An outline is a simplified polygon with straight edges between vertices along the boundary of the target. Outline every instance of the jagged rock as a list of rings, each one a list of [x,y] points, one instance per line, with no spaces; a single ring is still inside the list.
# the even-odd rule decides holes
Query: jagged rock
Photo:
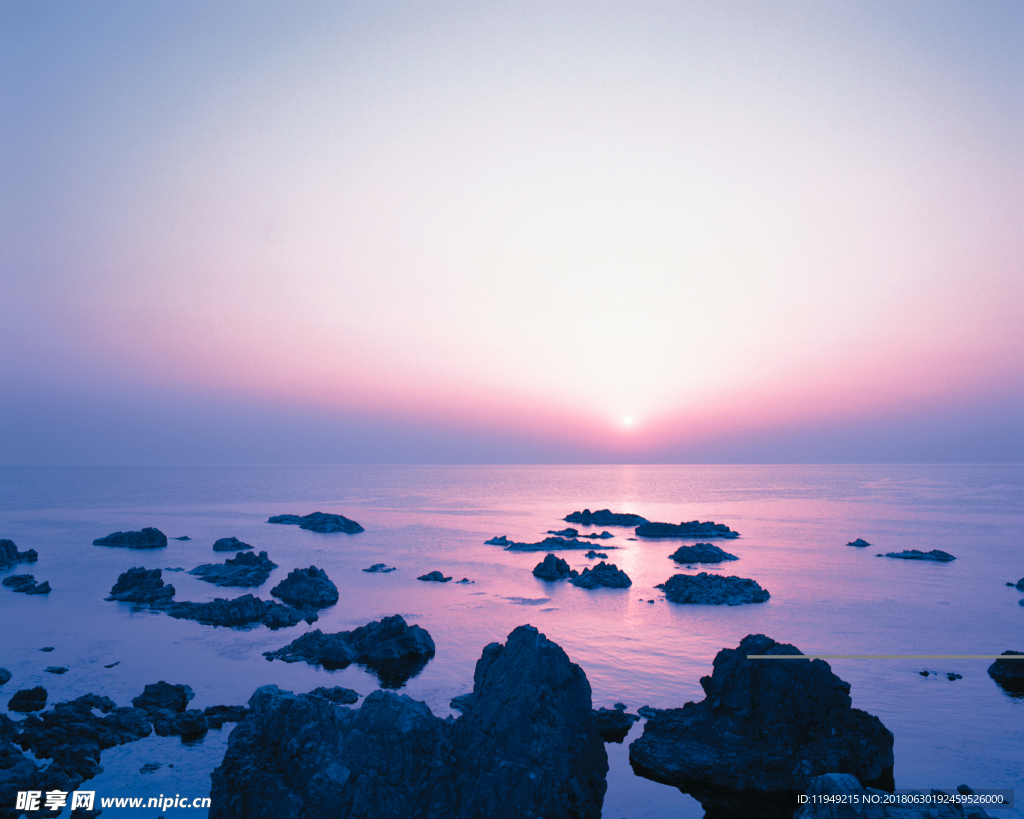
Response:
[[[188,573],[216,585],[224,587],[257,587],[267,580],[272,570],[278,565],[270,560],[266,551],[262,551],[257,555],[251,552],[240,552],[233,558],[227,558],[223,564],[201,564]]]
[[[669,557],[676,562],[685,564],[694,563],[718,563],[728,561],[737,560],[738,558],[716,546],[706,543],[696,543],[692,546],[681,546]]]
[[[461,712],[468,710],[471,706],[473,698],[473,693],[470,692],[466,694],[456,696],[450,700],[450,707]]]
[[[287,577],[271,590],[271,594],[298,608],[311,609],[323,608],[337,603],[339,596],[338,588],[329,578],[325,571],[314,566],[303,569],[293,569]]]
[[[657,538],[711,538],[718,537],[728,539],[738,538],[739,534],[723,524],[717,524],[713,522],[700,522],[695,520],[678,524],[655,522],[644,523],[636,527],[635,533],[638,537]]]
[[[593,559],[596,558],[607,559],[608,555],[605,553],[598,552],[591,550],[586,553],[585,557]]]
[[[310,624],[319,618],[315,612],[300,610],[271,601],[266,601],[249,594],[232,599],[217,598],[211,602],[198,603],[189,601],[159,601],[151,605],[153,609],[160,610],[177,619],[186,619],[214,626],[236,627],[261,623],[272,629],[293,626],[304,620]]]
[[[209,731],[210,725],[202,710],[192,709],[177,713],[169,709],[161,709],[152,714],[153,727],[158,736],[181,736],[186,739],[199,737]]]
[[[356,522],[341,515],[317,512],[305,516],[287,515],[280,515],[269,518],[268,523],[292,524],[301,526],[300,528],[320,533],[332,533],[336,532],[353,533],[363,532],[364,528]]]
[[[549,581],[555,581],[577,576],[578,572],[571,569],[568,563],[564,560],[549,552],[541,563],[534,567],[533,571],[533,575],[541,579]]]
[[[91,708],[94,708],[104,713],[108,713],[113,710],[116,706],[115,702],[106,696],[102,696],[92,693],[88,693],[77,698],[76,701],[84,704]]]
[[[30,689],[23,689],[18,691],[13,695],[8,704],[8,710],[24,713],[41,710],[45,707],[48,695],[46,689],[41,686],[37,686]]]
[[[10,681],[12,677],[12,673],[5,668],[0,668],[0,685],[3,685]]]
[[[206,719],[208,724],[211,729],[220,729],[225,722],[240,722],[248,713],[248,707],[239,705],[233,706],[216,705],[205,708],[203,714]]]
[[[957,559],[947,552],[936,549],[926,553],[915,549],[913,550],[905,550],[898,553],[894,552],[886,553],[886,557],[914,560],[923,560],[944,562],[948,562]]]
[[[63,666],[52,666],[44,668],[44,672],[53,674],[58,675],[62,675],[69,671],[69,667]]]
[[[598,819],[606,784],[607,758],[591,714],[590,689],[582,670],[570,663],[562,650],[531,627],[519,627],[504,645],[489,644],[476,666],[473,708],[458,721],[438,719],[425,704],[389,692],[373,691],[358,710],[336,706],[319,697],[282,692],[274,686],[260,687],[250,700],[251,714],[232,732],[223,763],[213,772],[211,819],[276,819],[283,816],[305,819],[324,817],[324,806],[330,804],[333,816],[363,816],[378,819],[454,819],[532,817]]]
[[[866,547],[871,545],[870,543],[858,537],[857,539],[846,544],[847,546],[862,547]]]
[[[997,659],[987,670],[988,674],[1002,687],[1009,692],[1024,693],[1024,659],[1019,660]],[[1024,652],[1020,652],[1012,650],[1003,651],[1002,656],[1024,656]]]
[[[574,585],[586,589],[592,589],[600,587],[617,588],[625,588],[631,586],[631,580],[625,572],[618,569],[615,564],[609,564],[602,561],[597,566],[584,568],[582,573],[568,581]]]
[[[362,572],[377,573],[388,573],[396,570],[396,567],[388,567],[383,563],[377,563],[368,568],[363,569]]]
[[[504,535],[484,542],[488,545],[500,545],[511,551],[542,551],[576,549],[590,549],[592,544],[574,539],[568,539],[556,536],[550,536],[537,543],[524,543],[509,541]],[[606,546],[605,548],[616,548]]]
[[[886,802],[892,796],[885,791],[862,786],[855,776],[849,774],[829,773],[812,779],[806,793],[809,800],[792,815],[794,819],[985,819],[990,815],[982,809],[972,805],[967,807],[946,801],[916,804],[912,803],[898,804]],[[929,794],[919,791],[909,791],[907,795],[920,794],[926,797],[938,793],[934,790]]]
[[[48,581],[37,584],[33,575],[13,575],[6,578],[2,581],[2,585],[9,587],[15,592],[32,595],[37,594],[50,594],[51,588]]]
[[[162,680],[157,683],[146,685],[143,693],[132,699],[133,707],[143,710],[151,715],[155,715],[158,711],[165,710],[175,713],[181,713],[185,711],[188,703],[194,696],[194,692],[189,686],[182,684],[169,684]]]
[[[851,707],[850,685],[834,675],[825,660],[750,660],[747,655],[792,655],[802,653],[791,645],[780,644],[763,635],[747,635],[736,649],[722,649],[715,658],[713,675],[700,680],[707,697],[700,703],[686,703],[682,709],[657,710],[645,723],[643,736],[630,745],[630,760],[636,774],[675,786],[699,799],[707,810],[730,805],[737,815],[755,815],[767,804],[780,802],[792,811],[796,793],[806,792],[812,778],[831,772],[850,773],[865,783],[892,784],[893,736],[877,717]]]
[[[351,689],[340,687],[324,688],[326,687],[319,687],[308,693],[309,696],[318,696],[323,697],[337,704],[353,704],[357,702],[360,696],[358,693]]]
[[[513,542],[508,540],[506,536],[502,535],[503,536],[497,536],[484,542],[486,546],[487,545],[495,545],[508,546]]]
[[[94,540],[92,545],[97,545],[113,547],[122,547],[134,549],[149,549],[166,547],[168,542],[166,537],[159,529],[148,527],[139,532],[115,532],[105,537]]]
[[[171,599],[175,593],[174,586],[164,584],[161,569],[146,570],[142,567],[134,567],[121,574],[112,588],[107,601],[114,601],[140,603],[151,603]]]
[[[20,563],[34,562],[38,560],[38,554],[35,549],[30,549],[24,552],[19,552],[16,547],[15,543],[9,539],[0,539],[0,569],[6,569]]]
[[[754,580],[732,576],[715,575],[702,572],[696,575],[675,575],[665,582],[654,587],[664,590],[667,600],[679,604],[736,605],[765,602],[771,595]]]
[[[632,725],[641,718],[637,715],[626,712],[626,705],[622,703],[616,703],[612,709],[601,708],[593,710],[596,727],[604,742],[621,743],[627,735]]]
[[[588,525],[605,525],[636,526],[640,524],[648,523],[647,519],[631,513],[613,513],[606,509],[596,511],[592,513],[588,508],[580,512],[574,512],[564,518],[566,522]]]
[[[439,571],[434,570],[417,578],[417,579],[422,581],[446,583],[453,579],[449,576],[445,576]]]
[[[287,646],[272,652],[263,652],[267,660],[278,659],[288,662],[303,661],[329,669],[341,669],[354,662],[364,666],[375,672],[385,687],[398,688],[422,669],[435,652],[435,645],[428,632],[418,625],[409,626],[400,615],[394,615],[350,631],[326,634],[318,629],[301,636]]]
[[[562,530],[548,530],[546,534],[571,538],[609,539],[615,536],[605,530],[599,534],[595,533],[584,534],[582,535],[574,528],[567,528]]]
[[[249,550],[254,549],[252,545],[242,542],[235,536],[218,539],[213,545],[213,551],[230,551]]]

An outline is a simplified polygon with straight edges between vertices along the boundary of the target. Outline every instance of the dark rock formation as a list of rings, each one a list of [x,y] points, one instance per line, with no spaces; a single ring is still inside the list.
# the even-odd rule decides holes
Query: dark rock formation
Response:
[[[417,579],[422,581],[437,582],[445,583],[451,581],[452,577],[443,575],[440,571],[435,570],[418,577]]]
[[[439,719],[422,703],[388,692],[374,691],[357,710],[337,706],[317,696],[295,696],[269,685],[257,690],[250,701],[251,714],[233,731],[223,763],[213,772],[211,819],[260,819],[362,816],[378,819],[453,819],[543,817],[554,819],[598,819],[606,784],[607,758],[591,717],[590,687],[583,672],[569,661],[562,650],[531,627],[519,627],[505,645],[489,644],[476,668],[472,708],[457,721]]]
[[[964,806],[947,801],[939,802],[901,803],[897,804],[885,801],[892,796],[885,791],[869,787],[863,787],[856,777],[849,774],[830,773],[812,779],[807,790],[808,801],[793,814],[791,803],[789,815],[797,819],[988,819],[991,815],[975,805]],[[919,794],[926,799],[939,792],[908,791],[908,797]]]
[[[728,561],[737,560],[738,558],[716,546],[706,543],[696,543],[692,546],[681,546],[669,557],[676,562],[685,564],[694,563],[718,563]]]
[[[16,547],[13,541],[9,539],[0,539],[0,569],[6,569],[20,563],[34,562],[38,560],[38,554],[35,549],[30,549],[24,552],[19,552]]]
[[[185,535],[186,536],[181,536],[173,538],[174,540],[181,541],[190,541],[191,539],[189,536]]]
[[[318,629],[301,636],[288,645],[275,651],[264,653],[268,660],[279,659],[288,662],[303,661],[329,669],[343,668],[354,662],[364,666],[376,673],[384,687],[398,688],[422,669],[435,652],[435,645],[428,632],[418,625],[409,626],[399,614],[350,631],[326,634]]]
[[[161,601],[169,601],[175,594],[174,586],[164,584],[161,569],[147,570],[142,567],[133,567],[120,575],[113,587],[107,601],[114,601],[150,604]]]
[[[1024,578],[1019,579],[1014,586],[1018,591],[1024,592]]]
[[[149,549],[166,547],[168,543],[166,536],[158,529],[148,527],[139,532],[115,532],[105,537],[94,540],[92,544],[113,547],[122,547],[134,549]]]
[[[5,668],[0,668],[0,685],[3,685],[10,681],[12,677],[12,673]]]
[[[52,666],[44,668],[44,672],[53,674],[58,675],[62,675],[69,671],[69,667],[63,666]]]
[[[8,703],[8,710],[24,713],[41,710],[45,707],[48,695],[46,689],[41,686],[37,686],[30,689],[23,689],[16,692],[12,697]]]
[[[754,580],[739,577],[714,575],[702,572],[696,575],[675,575],[665,582],[654,587],[664,590],[667,599],[672,602],[684,604],[727,605],[736,605],[765,602],[771,595]]]
[[[678,524],[655,522],[644,523],[636,527],[635,533],[638,537],[655,538],[720,538],[731,539],[738,538],[739,534],[723,524],[717,524],[713,522],[700,522],[695,520]]]
[[[325,571],[314,566],[303,569],[293,569],[287,577],[271,590],[271,594],[298,608],[309,609],[320,609],[337,603],[339,596],[338,588],[329,578]]]
[[[600,708],[592,711],[597,729],[604,742],[622,743],[633,724],[641,718],[637,715],[626,712],[626,705],[622,703],[616,703],[612,709]]]
[[[533,570],[533,575],[541,579],[549,581],[555,581],[577,576],[578,572],[571,569],[568,563],[564,560],[549,552],[541,563],[537,564]]]
[[[1009,692],[1016,693],[1024,693],[1024,653],[1012,650],[1003,651],[1002,656],[1006,657],[1011,656],[1022,657],[1022,659],[1013,660],[1009,659],[998,659],[987,670],[989,675],[1003,688]]]
[[[169,616],[179,619],[187,619],[209,625],[233,627],[251,625],[260,623],[272,629],[293,626],[304,620],[310,624],[319,618],[315,612],[300,610],[271,601],[266,601],[249,594],[237,598],[229,599],[216,598],[213,602],[198,603],[187,601],[164,601],[153,604],[152,608],[166,612]]]
[[[591,550],[586,553],[585,557],[593,559],[596,558],[607,559],[608,555],[605,553],[598,552]]]
[[[884,556],[895,558],[914,560],[923,560],[943,562],[955,561],[955,557],[948,553],[936,549],[926,553],[916,550],[905,550],[898,553],[894,552],[888,553]]]
[[[240,552],[233,558],[226,559],[223,564],[201,564],[188,573],[195,575],[206,581],[222,587],[252,587],[259,586],[268,579],[270,572],[278,565],[269,559],[266,551],[262,551],[257,555],[251,552]]]
[[[189,686],[182,684],[169,684],[162,680],[157,683],[146,685],[143,693],[132,699],[133,706],[144,711],[151,716],[162,710],[166,710],[175,713],[181,713],[185,711],[188,703],[195,695]]]
[[[630,760],[636,774],[678,787],[698,798],[707,810],[730,805],[736,815],[755,816],[773,801],[793,808],[796,793],[806,792],[812,778],[831,772],[850,773],[865,783],[892,783],[893,737],[878,718],[851,707],[850,686],[835,675],[824,660],[751,660],[747,655],[790,655],[802,653],[791,645],[779,644],[764,635],[747,635],[736,649],[722,649],[715,658],[713,676],[700,678],[707,697],[700,703],[688,703],[681,709],[658,710],[648,717],[642,737],[630,745]]]
[[[586,589],[592,589],[600,587],[617,588],[625,588],[631,586],[631,580],[625,572],[618,569],[615,564],[609,564],[602,561],[597,566],[584,568],[582,573],[568,581],[574,585]]]
[[[357,702],[360,696],[358,693],[351,689],[340,687],[324,688],[326,687],[319,687],[308,693],[308,696],[318,696],[323,697],[336,704],[353,704]]]
[[[388,567],[383,563],[377,563],[368,568],[363,569],[362,572],[377,573],[388,573],[396,570],[396,567]]]
[[[599,510],[592,513],[588,508],[580,512],[574,512],[563,519],[567,522],[588,525],[603,525],[636,526],[640,524],[648,523],[647,519],[631,513],[613,513],[607,509]]]
[[[250,545],[241,541],[235,536],[218,539],[213,545],[213,551],[229,551],[250,550],[254,548]]]
[[[158,736],[180,736],[185,740],[197,738],[205,734],[211,727],[203,711],[196,709],[187,710],[179,713],[168,709],[161,709],[152,715],[153,729]]]
[[[855,541],[849,542],[845,545],[859,547],[866,547],[871,545],[870,543],[858,537]]]
[[[484,542],[488,545],[500,545],[511,551],[542,551],[576,549],[590,549],[592,544],[574,539],[567,539],[556,536],[550,536],[537,543],[523,543],[510,541],[503,535]],[[605,548],[616,548],[606,546]]]
[[[457,696],[451,699],[450,703],[450,707],[455,710],[462,712],[466,711],[472,705],[473,693],[469,691],[469,693]]]
[[[50,593],[51,589],[47,580],[37,585],[33,575],[13,575],[6,578],[2,581],[2,585],[10,588],[15,592],[27,594],[46,594]]]
[[[113,710],[116,706],[115,702],[108,697],[90,693],[77,697],[77,702],[83,703],[89,707],[102,711],[104,713],[108,713]]]
[[[613,538],[614,535],[606,531],[601,532],[600,534],[594,533],[585,534],[581,535],[575,528],[568,528],[561,530],[548,530],[546,534],[559,536],[569,538],[579,538],[604,539]]]
[[[320,533],[332,533],[336,532],[353,533],[363,532],[364,528],[356,522],[341,515],[317,512],[305,516],[287,515],[272,516],[267,522],[272,523],[300,525],[300,528]]]
[[[247,707],[239,705],[233,706],[216,705],[207,707],[203,712],[208,724],[211,729],[220,729],[225,722],[240,722],[249,712]]]

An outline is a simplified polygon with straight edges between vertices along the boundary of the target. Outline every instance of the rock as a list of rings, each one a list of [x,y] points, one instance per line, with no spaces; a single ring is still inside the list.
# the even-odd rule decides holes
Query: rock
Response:
[[[298,608],[311,609],[320,609],[337,603],[339,596],[337,587],[329,578],[325,571],[314,566],[303,569],[293,569],[287,577],[271,590],[271,594]]]
[[[363,569],[362,572],[377,573],[388,573],[396,570],[396,567],[388,567],[383,563],[377,563],[368,568]]]
[[[51,589],[47,580],[37,585],[33,575],[13,575],[6,578],[2,581],[2,585],[9,587],[15,592],[29,594],[49,594]]]
[[[585,525],[605,525],[636,526],[640,524],[648,523],[647,519],[631,513],[613,513],[606,509],[596,511],[592,513],[588,508],[580,512],[574,512],[564,518],[565,522],[577,523]]]
[[[679,604],[736,605],[765,602],[771,595],[754,580],[732,576],[713,575],[703,572],[696,575],[675,575],[665,582],[654,587],[664,590],[667,600]]]
[[[604,742],[620,743],[624,740],[633,724],[639,720],[640,716],[626,712],[626,705],[622,703],[616,703],[612,709],[600,708],[592,711],[597,729]]]
[[[914,560],[923,560],[945,562],[957,559],[950,554],[940,550],[932,550],[926,553],[916,550],[905,550],[898,553],[894,552],[886,553],[886,557]]]
[[[336,532],[353,533],[363,532],[364,528],[356,522],[341,515],[317,512],[305,516],[287,515],[280,515],[269,518],[268,523],[292,524],[301,526],[300,528],[320,533],[332,533]]]
[[[473,698],[473,692],[466,693],[468,694],[459,695],[451,699],[450,703],[450,707],[461,712],[468,710],[471,706]]]
[[[153,609],[164,611],[171,617],[196,621],[208,625],[232,627],[243,626],[261,623],[272,629],[293,626],[304,620],[310,624],[319,618],[315,612],[300,610],[271,601],[266,601],[248,594],[237,598],[229,599],[216,598],[213,602],[198,603],[187,601],[162,601],[152,605]]]
[[[105,537],[94,540],[92,545],[97,545],[113,547],[122,547],[134,549],[149,549],[166,547],[168,542],[166,537],[159,529],[148,527],[139,532],[115,532]]]
[[[154,732],[161,736],[180,736],[185,740],[197,738],[209,731],[210,725],[203,712],[198,709],[191,709],[179,713],[168,709],[161,709],[152,715]]]
[[[953,681],[957,680],[962,679],[962,675],[956,673],[950,672],[945,675],[949,681]]]
[[[8,710],[24,713],[41,710],[46,707],[47,695],[46,689],[41,686],[37,686],[30,689],[23,689],[16,692],[8,702]]]
[[[475,584],[475,581],[469,580],[470,579],[464,577],[455,583],[459,584]]]
[[[186,536],[180,536],[172,539],[174,539],[178,541],[190,541],[191,539],[189,536],[185,535]]]
[[[182,684],[169,684],[162,680],[157,683],[146,685],[143,693],[136,697],[132,701],[134,708],[142,710],[152,716],[162,709],[175,713],[181,713],[185,711],[188,703],[194,696],[194,692],[189,686]]]
[[[225,722],[240,722],[248,713],[248,708],[240,705],[232,706],[217,705],[208,707],[202,712],[208,724],[211,729],[220,729]]]
[[[717,524],[713,522],[700,522],[694,521],[677,524],[654,522],[644,523],[636,527],[635,533],[638,537],[655,538],[710,538],[717,537],[729,539],[739,538],[739,534],[723,524]]]
[[[201,564],[188,573],[218,586],[227,587],[257,587],[267,580],[271,571],[278,566],[269,559],[266,551],[262,551],[257,555],[251,552],[240,552],[233,558],[227,558],[223,564]]]
[[[485,545],[495,545],[508,546],[513,542],[508,540],[506,536],[502,535],[503,536],[497,536],[489,540],[485,541]]]
[[[435,645],[428,632],[418,625],[409,626],[399,614],[350,631],[326,634],[318,629],[301,636],[287,646],[272,652],[263,652],[268,660],[279,659],[288,662],[304,661],[330,670],[343,668],[354,662],[364,666],[375,672],[385,687],[398,688],[422,669],[435,652]]]
[[[351,689],[340,687],[324,688],[326,687],[319,687],[308,693],[308,696],[318,696],[323,697],[336,704],[353,704],[357,702],[360,696],[358,693]]]
[[[572,585],[587,589],[592,589],[600,587],[617,588],[625,588],[631,586],[631,581],[624,571],[618,569],[615,564],[608,564],[603,561],[591,568],[586,566],[580,575],[569,580]]]
[[[69,667],[50,666],[44,669],[44,672],[51,673],[57,675],[62,675],[68,671],[69,671]]]
[[[763,635],[747,635],[736,649],[722,649],[715,658],[713,674],[700,680],[707,697],[700,703],[688,703],[682,708],[659,710],[645,723],[643,736],[630,745],[630,760],[635,773],[678,788],[697,797],[708,811],[730,805],[738,815],[754,815],[763,805],[781,801],[791,812],[795,793],[805,793],[814,777],[836,772],[852,774],[862,782],[892,785],[893,737],[877,717],[851,707],[850,685],[834,675],[825,660],[752,660],[747,655],[790,655],[802,653],[791,645],[780,644]]]
[[[794,819],[963,819],[982,819],[989,816],[985,811],[974,806],[969,806],[966,811],[963,806],[946,801],[942,802],[894,804],[884,801],[892,796],[885,791],[862,786],[855,776],[848,774],[831,773],[812,778],[806,791],[807,801],[792,815]],[[929,794],[919,791],[906,791],[907,795],[920,794],[923,798],[939,793],[934,790]]]
[[[920,675],[924,677],[928,677],[931,673],[927,670],[922,670],[924,671],[918,672],[919,674]]]
[[[1003,688],[1009,692],[1016,693],[1024,693],[1024,660],[997,659],[987,670],[988,674]],[[1024,658],[1024,652],[1008,650],[1002,653],[1002,657],[1016,656]]]
[[[738,558],[716,546],[706,543],[696,543],[692,546],[681,546],[669,557],[677,563],[718,563],[728,561],[737,560]]]
[[[509,541],[504,535],[484,542],[488,545],[503,545],[507,550],[516,551],[542,551],[576,549],[590,549],[592,544],[574,539],[567,539],[556,536],[550,536],[537,543],[524,543]],[[603,547],[607,549],[616,547]]]
[[[12,673],[5,668],[0,668],[0,685],[3,685],[10,681],[12,677]]]
[[[549,552],[541,563],[534,567],[533,571],[533,575],[541,579],[549,581],[555,581],[577,576],[578,572],[570,568],[568,563],[564,560]]]
[[[153,773],[161,767],[161,763],[153,762],[144,764],[139,770],[139,773],[144,774],[149,773]]]
[[[586,553],[585,557],[593,559],[596,558],[607,559],[608,557],[607,553],[602,553],[591,550]]]
[[[250,545],[241,541],[235,536],[218,539],[213,545],[213,550],[218,552],[223,551],[229,551],[250,550],[254,548]]]
[[[120,660],[110,664],[104,665],[104,668],[112,668],[120,664]]]
[[[871,545],[870,543],[858,537],[857,539],[846,544],[847,546],[862,547],[866,547]]]
[[[108,713],[113,710],[116,706],[115,702],[106,696],[102,696],[92,693],[88,693],[77,698],[76,701],[84,704],[91,708],[94,708],[104,713]]]
[[[1019,579],[1014,586],[1018,591],[1024,592],[1024,578]]]
[[[46,646],[48,647],[43,647],[39,649],[41,652],[45,652],[48,653],[53,651],[56,649],[52,646]]]
[[[140,603],[152,603],[162,601],[169,601],[175,594],[174,586],[164,584],[161,569],[146,570],[142,567],[134,567],[121,574],[112,588],[107,601],[114,601]]]
[[[561,530],[548,530],[545,534],[560,536],[568,538],[579,538],[602,539],[607,539],[615,536],[605,530],[599,534],[595,533],[584,534],[582,535],[574,528],[568,528]]]
[[[9,539],[0,539],[0,569],[6,569],[20,563],[34,562],[38,560],[38,554],[35,549],[30,549],[24,552],[19,552],[16,547],[15,543]]]
[[[446,577],[439,571],[430,571],[429,573],[418,577],[417,579],[423,581],[447,583],[453,579],[450,576]]]

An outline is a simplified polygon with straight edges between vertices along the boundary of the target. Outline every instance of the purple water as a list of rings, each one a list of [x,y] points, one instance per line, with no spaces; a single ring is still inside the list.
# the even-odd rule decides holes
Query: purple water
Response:
[[[190,707],[244,703],[256,687],[271,683],[297,692],[338,684],[369,695],[378,680],[357,666],[334,672],[265,660],[261,652],[283,646],[311,627],[337,632],[397,613],[429,630],[438,653],[403,690],[444,717],[451,697],[471,690],[473,669],[484,645],[529,622],[560,644],[589,677],[595,706],[669,707],[704,698],[697,680],[709,672],[716,652],[757,631],[813,654],[991,654],[1024,649],[1022,594],[1004,584],[1024,576],[1024,466],[643,466],[575,467],[226,466],[222,467],[0,467],[0,535],[39,552],[39,562],[0,573],[30,573],[52,584],[52,595],[29,597],[0,588],[0,664],[15,675],[0,691],[3,707],[15,690],[44,684],[53,702],[94,691],[125,705],[150,682],[187,683],[197,694]],[[1024,795],[1024,700],[1008,696],[985,674],[990,660],[835,660],[830,666],[851,685],[854,705],[878,716],[895,735],[895,780],[900,788],[1009,787]],[[627,541],[632,529],[605,526],[617,536],[593,546],[631,576],[631,589],[590,591],[535,579],[530,572],[545,553],[511,553],[483,542],[496,535],[529,542],[568,525],[561,518],[585,507],[634,512],[657,521],[714,520],[741,532],[741,539],[717,543],[741,560],[703,569],[754,578],[773,595],[765,604],[730,607],[681,606],[666,602],[653,586],[681,570],[667,556],[685,541]],[[341,600],[314,625],[279,630],[214,628],[103,600],[120,573],[132,566],[185,568],[164,574],[182,600],[209,600],[250,591],[217,588],[185,573],[196,565],[231,556],[211,551],[213,540],[234,535],[264,551],[280,566],[256,593],[263,597],[290,569],[313,564],[325,569],[341,590]],[[104,773],[89,784],[101,796],[207,795],[231,724],[194,745],[156,736],[103,752]],[[632,775],[627,745],[642,732],[642,721],[622,745],[607,744],[611,764],[604,817],[701,817],[700,804],[676,790]],[[323,535],[265,522],[270,515],[319,511],[342,513],[364,525],[365,533]],[[92,546],[95,537],[149,526],[193,538],[150,553]],[[958,557],[948,564],[878,558],[879,552],[938,548]],[[415,577],[436,569],[472,585],[421,583]],[[580,552],[559,552],[576,569],[595,564]],[[367,574],[360,570],[380,561],[399,568],[390,574]],[[918,675],[922,669],[963,674],[963,679]],[[155,774],[140,774],[139,767],[150,761],[165,763]],[[63,677],[42,672],[51,664],[71,667]],[[107,809],[103,817],[136,816],[140,811]],[[864,550],[843,545],[859,536],[873,544]],[[1020,808],[997,816],[1024,816]]]

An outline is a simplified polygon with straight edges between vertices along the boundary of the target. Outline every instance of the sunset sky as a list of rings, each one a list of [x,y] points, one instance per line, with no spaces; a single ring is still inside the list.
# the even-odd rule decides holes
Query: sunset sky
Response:
[[[1024,4],[1017,2],[361,3],[7,1],[0,15],[0,463],[332,462],[669,463],[1024,461]]]

